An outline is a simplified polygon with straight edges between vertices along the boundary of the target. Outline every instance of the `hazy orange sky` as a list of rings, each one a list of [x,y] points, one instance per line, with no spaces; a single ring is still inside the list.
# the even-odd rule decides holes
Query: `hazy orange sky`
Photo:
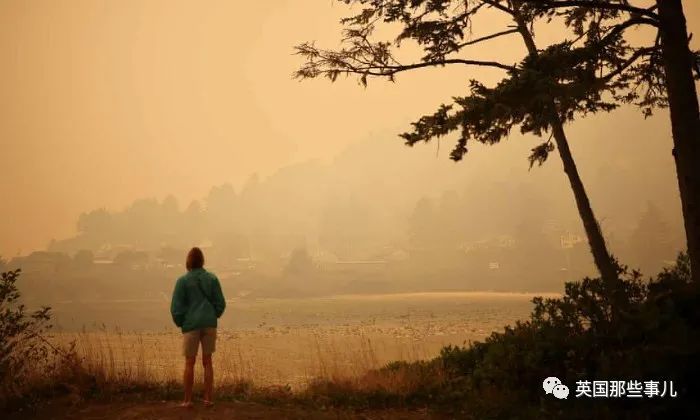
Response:
[[[338,20],[348,9],[332,0],[278,0],[263,2],[156,0],[3,0],[0,4],[0,136],[2,159],[0,182],[0,254],[7,257],[44,247],[51,238],[62,238],[74,234],[76,218],[81,212],[100,207],[120,209],[139,197],[163,197],[171,192],[183,202],[204,196],[211,186],[227,182],[239,185],[252,173],[266,175],[285,165],[314,158],[329,159],[354,142],[378,135],[390,141],[412,120],[463,91],[467,78],[478,77],[494,80],[497,74],[458,68],[429,70],[403,75],[396,84],[377,81],[364,90],[353,79],[333,84],[324,81],[298,82],[289,77],[302,61],[291,53],[294,43],[317,39],[319,44],[335,46],[339,35]],[[576,137],[601,136],[621,128],[639,142],[663,150],[663,165],[670,165],[670,132],[665,111],[645,122],[634,109],[599,118],[600,124],[576,124],[570,133],[577,152]],[[478,55],[509,54],[514,60],[524,54],[519,39],[502,39],[474,52]],[[691,29],[698,28],[698,2],[685,2]],[[522,152],[537,143],[532,141],[514,151],[512,164],[527,170]],[[475,34],[495,32],[495,19],[474,27]],[[435,159],[434,149],[422,148],[410,153],[423,153],[426,159]],[[453,165],[444,153],[444,165]]]

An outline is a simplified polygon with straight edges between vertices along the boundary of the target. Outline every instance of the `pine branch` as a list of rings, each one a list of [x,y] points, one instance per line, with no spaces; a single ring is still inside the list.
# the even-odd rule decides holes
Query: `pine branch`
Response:
[[[659,47],[655,46],[656,47],[641,48],[636,51],[623,63],[615,70],[606,75],[599,78],[600,82],[606,83],[622,73],[633,64],[640,58],[646,55],[650,55],[657,51]]]
[[[519,29],[515,28],[499,32],[489,35],[474,39],[467,42],[463,43],[458,46],[458,49],[485,41],[493,39],[502,36],[517,33]]]
[[[483,3],[491,6],[508,14],[513,15],[515,14],[515,11],[503,5],[497,0],[481,0],[482,2]]]
[[[486,61],[463,59],[445,59],[443,60],[418,63],[407,65],[397,65],[381,67],[376,67],[379,69],[384,69],[389,71],[383,74],[375,74],[378,75],[391,75],[400,72],[426,67],[443,66],[449,64],[459,64],[476,66],[491,67],[506,70],[518,70],[515,66],[503,64],[495,61]]]
[[[658,15],[654,12],[655,8],[642,8],[633,6],[628,4],[616,3],[610,3],[599,0],[523,0],[528,3],[534,3],[538,5],[543,9],[551,9],[573,7],[578,7],[605,10],[628,12],[629,13],[645,16],[658,21]]]

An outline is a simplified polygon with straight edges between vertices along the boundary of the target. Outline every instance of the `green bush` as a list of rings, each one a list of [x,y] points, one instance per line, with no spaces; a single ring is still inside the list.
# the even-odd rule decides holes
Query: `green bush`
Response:
[[[50,328],[50,308],[45,307],[33,312],[28,312],[25,306],[20,303],[20,294],[17,289],[16,282],[20,274],[20,269],[2,273],[0,279],[0,408],[4,405],[7,401],[21,394],[36,375],[41,374],[41,368],[53,350],[43,336]]]
[[[460,407],[480,418],[652,418],[671,415],[685,417],[691,413],[699,413],[697,376],[700,371],[700,323],[698,286],[690,282],[689,260],[681,254],[674,268],[663,272],[653,281],[642,281],[640,273],[620,268],[619,280],[608,282],[598,279],[587,278],[580,282],[567,283],[563,297],[550,299],[534,298],[535,307],[529,319],[492,335],[484,341],[465,348],[445,347],[438,359],[448,374],[437,401]],[[577,380],[672,380],[679,397],[633,399],[629,398],[575,398]],[[542,381],[548,376],[556,376],[571,389],[568,400],[558,400],[542,391]]]

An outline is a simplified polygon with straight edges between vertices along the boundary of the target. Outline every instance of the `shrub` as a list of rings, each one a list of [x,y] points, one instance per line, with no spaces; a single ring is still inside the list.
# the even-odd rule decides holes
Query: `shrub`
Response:
[[[50,323],[50,307],[44,307],[33,312],[28,312],[25,306],[20,303],[20,294],[15,284],[20,274],[20,269],[16,270],[2,273],[0,280],[0,406],[23,391],[28,384],[41,369],[37,369],[47,360],[49,355],[55,351],[43,336],[51,327]]]
[[[690,281],[690,271],[687,256],[681,254],[674,269],[665,270],[653,281],[643,282],[639,273],[621,268],[619,280],[607,282],[599,278],[567,283],[563,297],[550,299],[534,298],[535,306],[530,318],[467,348],[451,347],[444,348],[439,358],[448,377],[439,396],[440,401],[463,407],[480,417],[495,418],[592,418],[655,418],[664,415],[681,415],[700,411],[696,397],[699,388],[696,382],[700,367],[700,340],[699,287]],[[577,380],[673,380],[678,398],[635,399],[625,398],[608,399],[574,398]],[[558,400],[544,393],[541,386],[543,378],[556,376],[571,388],[568,400]]]

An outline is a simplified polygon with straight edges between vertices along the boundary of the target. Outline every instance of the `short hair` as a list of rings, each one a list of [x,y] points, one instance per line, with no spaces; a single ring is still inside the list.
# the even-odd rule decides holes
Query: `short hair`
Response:
[[[186,263],[186,267],[188,271],[199,268],[203,268],[204,264],[204,257],[203,253],[201,249],[197,247],[193,247],[187,254]]]

